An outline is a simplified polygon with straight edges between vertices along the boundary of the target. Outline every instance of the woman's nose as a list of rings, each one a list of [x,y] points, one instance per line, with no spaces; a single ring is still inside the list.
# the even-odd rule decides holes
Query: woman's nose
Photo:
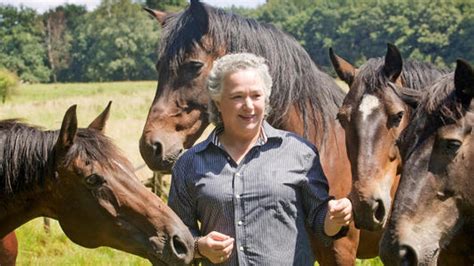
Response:
[[[252,109],[253,107],[253,102],[251,98],[249,97],[247,97],[245,98],[244,107],[248,109]]]

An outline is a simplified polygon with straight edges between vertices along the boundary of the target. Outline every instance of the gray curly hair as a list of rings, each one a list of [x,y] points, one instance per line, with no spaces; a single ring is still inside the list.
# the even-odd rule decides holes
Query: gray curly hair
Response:
[[[272,79],[270,75],[268,66],[265,58],[249,53],[236,53],[234,54],[228,54],[215,61],[212,69],[210,72],[208,79],[208,91],[211,98],[211,102],[208,107],[208,111],[210,118],[210,122],[217,126],[222,126],[222,119],[215,103],[220,101],[221,99],[223,88],[223,81],[226,75],[234,73],[240,70],[255,69],[259,76],[263,82],[263,88],[265,100],[265,118],[270,111],[270,98],[272,86]]]

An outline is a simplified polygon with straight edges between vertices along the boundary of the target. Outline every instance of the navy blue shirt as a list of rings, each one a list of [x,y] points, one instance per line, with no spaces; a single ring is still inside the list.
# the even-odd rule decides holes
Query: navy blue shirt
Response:
[[[235,238],[234,248],[230,259],[219,265],[314,265],[314,259],[305,225],[309,225],[320,240],[327,244],[333,239],[324,233],[324,219],[327,211],[328,191],[328,183],[322,170],[315,146],[304,139],[292,133],[276,129],[263,122],[263,134],[255,145],[237,165],[218,142],[218,134],[223,129],[216,128],[207,139],[188,150],[179,158],[173,168],[169,201],[169,205],[189,228],[194,236],[204,236],[214,230]],[[202,265],[213,265],[210,261],[204,260]]]

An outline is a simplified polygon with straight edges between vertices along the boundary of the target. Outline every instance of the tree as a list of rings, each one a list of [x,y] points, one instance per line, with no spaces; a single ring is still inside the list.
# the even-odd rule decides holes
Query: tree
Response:
[[[81,80],[87,81],[124,80],[151,79],[156,79],[156,71],[154,67],[155,61],[157,57],[157,45],[159,37],[158,24],[143,11],[140,5],[132,3],[130,0],[104,0],[101,4],[94,12],[87,14],[86,20],[78,33],[79,37],[78,50],[74,53],[78,53],[77,58],[81,56],[80,60],[82,67]]]
[[[3,67],[17,74],[22,80],[30,82],[45,82],[49,80],[49,75],[50,71],[47,65],[46,51],[43,45],[43,25],[41,19],[33,9],[25,8],[17,9],[11,6],[0,6],[0,67]]]
[[[150,8],[159,10],[163,11],[174,12],[176,12],[181,10],[188,5],[188,1],[184,0],[145,0],[145,5]]]

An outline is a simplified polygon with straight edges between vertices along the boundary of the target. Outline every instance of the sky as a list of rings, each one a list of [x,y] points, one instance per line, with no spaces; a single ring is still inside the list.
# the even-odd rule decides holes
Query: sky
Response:
[[[85,5],[89,11],[95,10],[93,9],[98,6],[101,0],[0,0],[0,4],[6,4],[15,6],[19,7],[21,5],[35,9],[40,13],[41,13],[49,9],[65,3],[81,5]],[[255,7],[264,3],[265,3],[265,0],[201,0],[201,1],[217,7],[229,7],[233,5],[237,6],[248,7]]]

